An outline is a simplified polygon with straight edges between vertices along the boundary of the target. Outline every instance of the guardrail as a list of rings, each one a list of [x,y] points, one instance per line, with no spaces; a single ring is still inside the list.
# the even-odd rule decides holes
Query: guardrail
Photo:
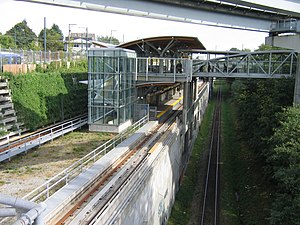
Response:
[[[86,124],[87,124],[87,116],[83,116],[66,122],[61,124],[42,131],[38,133],[33,134],[26,137],[13,142],[11,142],[0,147],[0,162],[9,159],[14,156],[21,153],[26,152],[31,149],[44,143],[52,140],[56,138],[72,131],[81,127]]]
[[[65,185],[74,178],[85,169],[89,168],[97,160],[111,150],[139,128],[141,127],[149,121],[149,117],[150,116],[146,115],[130,127],[125,131],[119,134],[112,139],[101,145],[73,164],[55,176],[51,178],[41,185],[22,198],[24,199],[36,202],[40,202],[45,200],[48,198],[58,190]]]

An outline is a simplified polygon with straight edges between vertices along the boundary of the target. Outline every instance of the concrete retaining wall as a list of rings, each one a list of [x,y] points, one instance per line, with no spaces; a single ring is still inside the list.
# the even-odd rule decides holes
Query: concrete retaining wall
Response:
[[[177,118],[177,124],[173,127],[172,131],[165,135],[164,140],[160,143],[157,144],[156,149],[149,155],[145,177],[144,175],[139,178],[139,182],[136,182],[133,186],[135,190],[129,191],[121,195],[127,195],[122,202],[117,202],[120,206],[118,210],[114,211],[114,215],[109,216],[109,220],[104,223],[107,224],[138,225],[155,225],[166,224],[168,218],[175,199],[175,195],[178,189],[180,180],[182,173],[185,169],[183,165],[185,160],[183,156],[190,150],[184,150],[184,135],[182,123]],[[196,102],[194,114],[197,119],[194,123],[192,134],[193,132],[191,143],[195,141],[203,114],[208,102],[209,92],[208,87]],[[104,224],[103,221],[99,221],[99,224]]]

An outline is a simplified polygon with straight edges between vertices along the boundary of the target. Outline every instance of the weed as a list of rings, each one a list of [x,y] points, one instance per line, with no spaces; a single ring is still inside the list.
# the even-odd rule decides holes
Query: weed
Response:
[[[85,150],[85,148],[81,146],[77,146],[73,148],[73,152],[79,154],[84,152]]]
[[[34,152],[33,152],[31,156],[34,157],[38,157],[39,155],[40,154],[36,151]]]

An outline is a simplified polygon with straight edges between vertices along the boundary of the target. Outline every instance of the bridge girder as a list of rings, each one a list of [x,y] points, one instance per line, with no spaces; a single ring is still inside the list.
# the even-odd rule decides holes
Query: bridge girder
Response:
[[[270,4],[265,4],[259,5],[252,0],[244,1],[224,0],[226,1],[204,0],[189,0],[185,1],[175,0],[132,0],[128,1],[118,0],[16,0],[21,1],[40,3],[97,11],[127,15],[166,20],[205,25],[257,31],[268,32],[270,28],[271,21],[291,17],[300,18],[300,11],[296,9],[300,7],[300,3],[295,3],[296,7],[293,9],[287,9]],[[282,3],[287,2],[291,2],[294,0],[274,0],[272,1]]]

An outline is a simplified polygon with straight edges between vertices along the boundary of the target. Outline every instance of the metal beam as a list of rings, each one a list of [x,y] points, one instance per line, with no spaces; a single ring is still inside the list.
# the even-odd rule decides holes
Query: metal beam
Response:
[[[289,16],[299,18],[300,16],[300,5],[298,0],[223,0],[220,2],[226,2],[239,5],[258,9],[266,11],[270,11],[288,15]]]
[[[174,21],[187,23],[230,28],[265,32],[269,31],[271,19],[267,20],[268,19],[258,16],[254,17],[250,17],[245,13],[242,15],[232,14],[228,15],[230,10],[223,11],[224,12],[198,8],[196,7],[186,7],[179,5],[164,2],[139,0],[129,0],[127,1],[119,0],[45,0],[17,0],[22,1],[40,3],[82,9],[119,14],[142,17]]]

